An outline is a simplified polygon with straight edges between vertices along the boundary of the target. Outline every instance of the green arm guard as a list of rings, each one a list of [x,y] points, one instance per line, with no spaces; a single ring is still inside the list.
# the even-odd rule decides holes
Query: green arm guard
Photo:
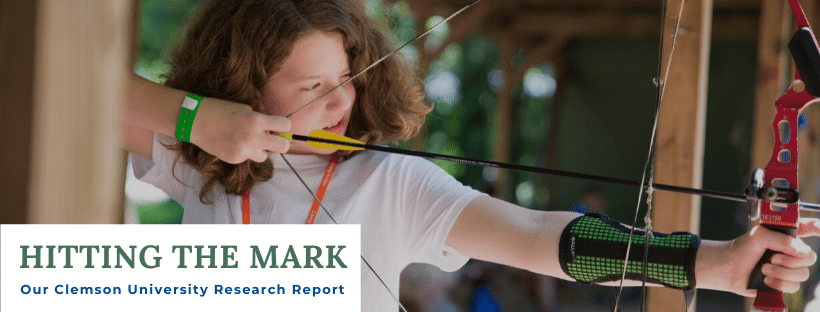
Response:
[[[629,229],[620,223],[598,214],[588,214],[572,220],[563,232],[559,248],[559,261],[564,272],[578,281],[585,283],[599,283],[620,280],[622,276],[629,237]],[[672,288],[689,290],[695,288],[695,260],[700,241],[699,236],[686,232],[675,232],[671,234],[661,234],[653,232],[650,236],[646,277],[647,282],[663,285]],[[644,231],[635,229],[627,267],[626,279],[641,280],[643,276],[644,240]]]

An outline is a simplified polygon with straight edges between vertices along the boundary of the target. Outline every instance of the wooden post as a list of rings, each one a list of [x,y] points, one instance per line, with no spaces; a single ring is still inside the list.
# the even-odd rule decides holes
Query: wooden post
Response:
[[[669,4],[664,33],[664,53],[662,79],[665,74],[667,62],[671,62],[661,105],[656,143],[655,178],[658,183],[700,188],[702,183],[703,158],[708,70],[713,5],[711,0],[688,1],[683,9],[673,55],[670,59],[674,33],[681,1],[673,0]],[[700,212],[700,198],[696,196],[657,191],[654,195],[653,210],[654,229],[660,232],[687,231],[697,234],[699,230]],[[648,295],[648,311],[680,311],[685,304],[679,291],[670,289],[651,288]]]
[[[12,134],[24,143],[15,143],[16,148],[3,151],[3,170],[19,166],[26,173],[18,180],[16,189],[0,188],[5,200],[13,201],[18,212],[10,221],[36,223],[113,223],[122,220],[124,172],[120,149],[120,107],[124,100],[124,83],[131,55],[133,2],[40,0],[3,2],[1,11],[4,17],[2,39],[5,54],[28,53],[32,64],[0,68],[4,81],[12,77],[23,80],[19,84],[25,87],[20,90],[3,90],[3,99],[8,91],[10,101],[2,105],[28,111],[3,116],[4,128],[7,119],[18,118],[11,125],[20,132]],[[20,24],[10,25],[5,18],[6,14],[14,16]],[[14,47],[19,43],[10,41],[21,35],[24,47]],[[4,134],[3,145],[9,142]]]
[[[569,84],[568,61],[564,46],[551,58],[554,69],[555,77],[557,84],[557,88],[552,101],[550,111],[545,113],[553,118],[550,126],[547,143],[542,153],[540,153],[545,160],[545,168],[557,168],[558,157],[559,153],[555,152],[559,144],[561,136],[560,130],[563,123],[563,119],[558,117],[563,115],[564,110],[566,103],[562,100]],[[550,175],[542,178],[545,183],[547,190],[551,191],[556,190],[555,177]],[[547,207],[551,207],[550,210],[554,210],[556,196],[549,196]]]
[[[516,72],[512,69],[511,61],[515,53],[515,36],[509,32],[505,32],[500,39],[500,67],[503,79],[503,85],[497,97],[494,120],[493,129],[492,133],[495,133],[492,149],[494,161],[509,163],[510,159],[510,152],[511,124],[513,117],[513,105],[511,92],[513,87],[512,83],[515,79],[511,76]],[[495,196],[502,199],[507,199],[509,186],[509,170],[499,170],[496,181],[492,184],[495,190]]]
[[[26,219],[28,202],[26,194],[28,189],[31,148],[32,107],[34,84],[34,66],[36,2],[27,0],[0,1],[0,150],[0,196],[4,201],[0,210],[0,223],[24,223]]]
[[[409,5],[416,14],[417,18],[416,33],[418,34],[423,33],[426,29],[426,21],[431,17],[430,8],[430,3],[426,0],[418,1],[410,2]],[[417,41],[416,45],[418,53],[417,73],[424,79],[426,77],[428,70],[429,62],[432,58],[427,54],[424,48],[426,37]],[[428,136],[428,128],[426,122],[414,137],[409,140],[411,149],[416,150],[425,150]]]

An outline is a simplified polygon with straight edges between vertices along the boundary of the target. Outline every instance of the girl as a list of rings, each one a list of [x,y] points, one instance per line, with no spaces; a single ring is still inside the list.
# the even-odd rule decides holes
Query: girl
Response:
[[[357,0],[324,0],[298,1],[251,0],[245,1],[212,1],[204,5],[173,57],[165,88],[133,76],[126,121],[126,148],[137,155],[132,162],[138,178],[160,187],[184,207],[184,223],[361,223],[363,256],[374,270],[362,269],[362,311],[375,311],[397,306],[398,277],[403,268],[413,261],[433,264],[444,270],[456,270],[472,257],[566,279],[601,282],[620,278],[575,261],[576,240],[586,225],[610,235],[624,235],[624,228],[604,218],[565,212],[531,211],[485,195],[461,184],[427,160],[365,151],[338,158],[332,150],[312,148],[300,142],[291,142],[270,133],[290,132],[302,135],[319,128],[370,143],[406,139],[417,133],[430,109],[424,102],[420,83],[410,66],[394,56],[352,81],[334,88],[391,50],[388,42]],[[655,275],[650,282],[678,288],[698,287],[723,290],[750,296],[745,284],[756,262],[767,248],[782,252],[763,268],[768,286],[793,293],[808,276],[808,266],[815,262],[816,254],[799,240],[758,227],[747,234],[729,242],[701,241],[694,235],[658,235],[659,239],[681,239],[680,255],[663,259],[679,266],[678,280]],[[181,103],[190,101],[182,90],[206,96],[193,111],[195,119],[178,119]],[[820,235],[819,220],[806,220],[801,225],[800,236]],[[300,181],[315,190],[328,178],[321,205]],[[580,257],[584,251],[612,243],[604,240],[576,246]],[[182,141],[173,140],[176,127],[182,129]]]

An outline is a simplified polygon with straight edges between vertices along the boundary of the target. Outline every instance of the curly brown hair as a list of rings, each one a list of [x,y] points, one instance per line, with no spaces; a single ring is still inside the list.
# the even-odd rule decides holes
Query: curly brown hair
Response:
[[[205,3],[195,19],[190,25],[180,45],[172,54],[171,69],[165,84],[170,87],[222,99],[247,104],[259,112],[266,83],[288,56],[297,40],[315,31],[341,32],[352,72],[358,72],[391,51],[391,44],[375,21],[366,15],[364,5],[358,0],[215,0]],[[403,140],[412,137],[420,130],[431,107],[425,103],[421,82],[413,67],[402,58],[393,56],[354,80],[356,98],[346,135],[368,143]],[[273,168],[270,162],[257,163],[249,160],[235,165],[224,162],[190,143],[180,142],[168,148],[175,149],[185,162],[203,175],[205,182],[198,196],[203,203],[211,203],[210,193],[216,183],[223,185],[227,193],[240,195],[249,191],[257,181],[266,181],[272,177]]]

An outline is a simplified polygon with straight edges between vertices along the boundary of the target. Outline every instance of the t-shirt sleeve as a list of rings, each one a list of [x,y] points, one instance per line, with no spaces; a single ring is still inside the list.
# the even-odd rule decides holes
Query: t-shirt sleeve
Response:
[[[152,147],[152,160],[136,154],[131,153],[131,160],[134,173],[136,178],[144,182],[151,184],[165,192],[173,199],[178,202],[182,202],[187,188],[182,181],[186,181],[187,176],[192,168],[187,165],[181,160],[175,163],[177,156],[177,152],[169,149],[164,145],[170,145],[178,143],[177,139],[164,135],[154,133]]]
[[[458,269],[466,263],[469,258],[459,254],[453,247],[445,245],[446,238],[455,221],[465,206],[475,198],[484,194],[464,185],[446,172],[428,160],[414,157],[404,157],[401,161],[405,163],[397,174],[402,190],[405,205],[403,212],[406,222],[407,242],[411,248],[411,259],[415,262],[434,264],[444,271],[453,271]]]

